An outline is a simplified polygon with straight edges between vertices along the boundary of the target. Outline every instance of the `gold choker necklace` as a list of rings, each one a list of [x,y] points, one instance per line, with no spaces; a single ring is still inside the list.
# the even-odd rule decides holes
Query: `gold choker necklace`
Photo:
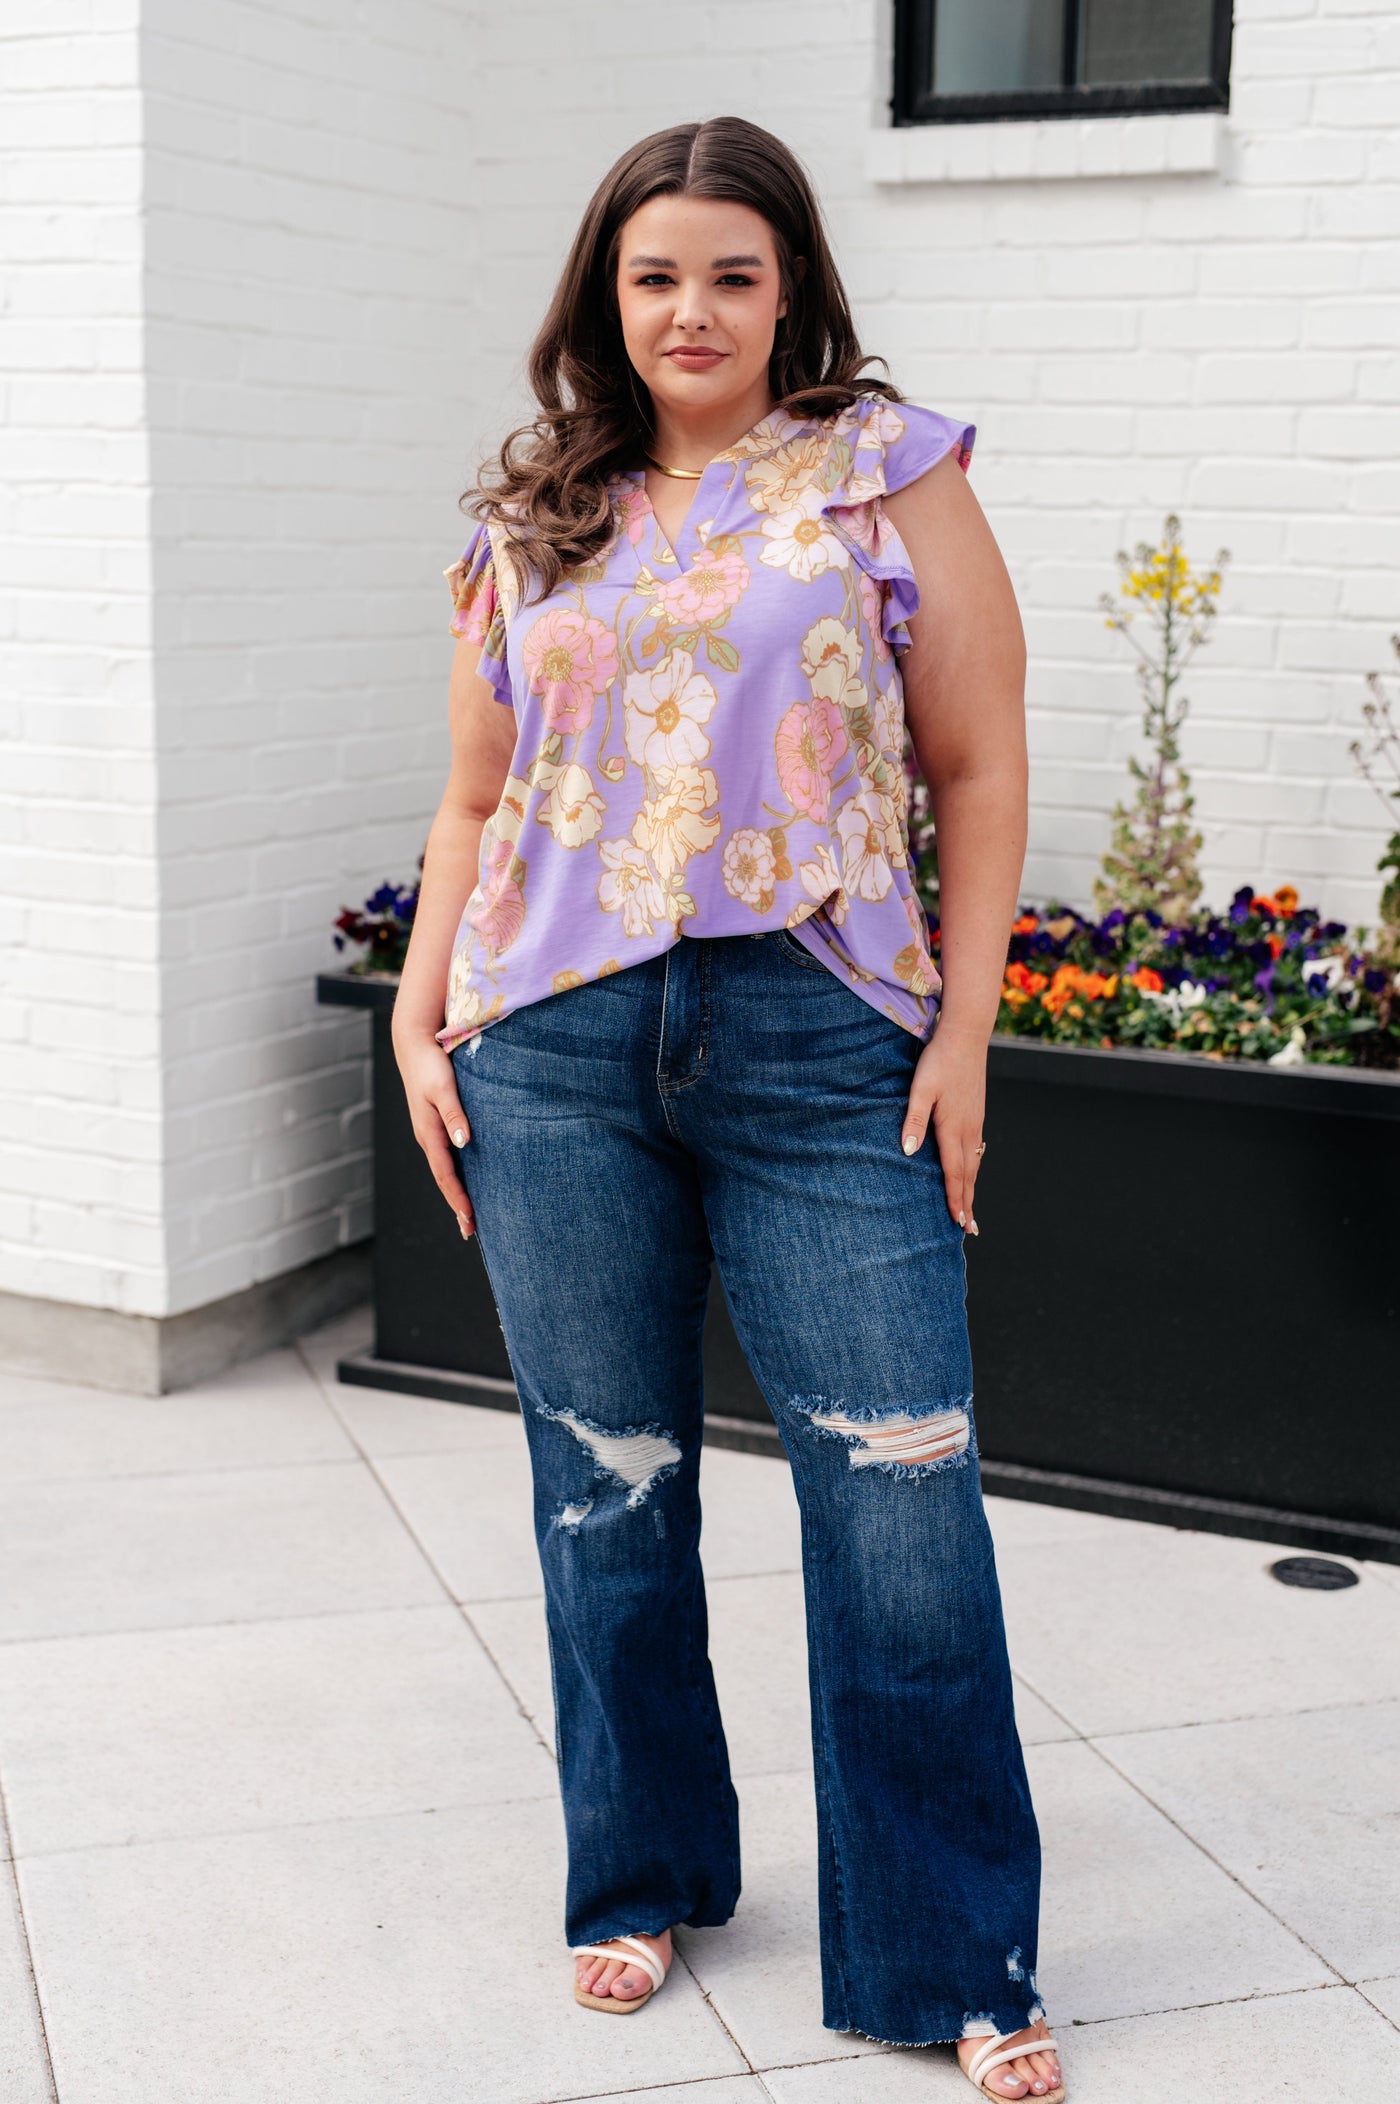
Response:
[[[699,482],[706,470],[690,470],[665,465],[648,454],[645,458],[648,464],[655,468],[664,475],[676,479]]]

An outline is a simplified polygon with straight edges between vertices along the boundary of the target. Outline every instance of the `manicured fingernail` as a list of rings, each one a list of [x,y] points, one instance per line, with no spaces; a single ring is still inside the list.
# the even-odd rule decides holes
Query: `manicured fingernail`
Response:
[[[469,1239],[473,1231],[472,1226],[465,1215],[458,1215],[459,1229],[463,1239]]]
[[[459,1127],[452,1135],[454,1144],[459,1147],[464,1146],[467,1140],[467,1135],[465,1129]]]
[[[969,1225],[968,1232],[975,1237],[979,1235],[980,1231],[974,1219]]]
[[[919,1143],[917,1136],[911,1133],[905,1136],[902,1143],[904,1154],[911,1155],[918,1150]]]
[[[960,1227],[966,1228],[966,1216],[964,1212],[960,1211],[957,1216]]]

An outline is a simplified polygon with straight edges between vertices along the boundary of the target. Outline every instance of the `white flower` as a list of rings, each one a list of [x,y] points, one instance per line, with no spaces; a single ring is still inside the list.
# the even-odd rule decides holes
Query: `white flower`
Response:
[[[738,828],[729,837],[723,850],[722,869],[724,886],[731,896],[759,910],[765,893],[771,897],[775,882],[775,856],[772,841],[766,832],[751,828]]]
[[[1278,1067],[1288,1067],[1306,1063],[1306,1037],[1302,1026],[1295,1024],[1292,1029],[1287,1043],[1280,1051],[1270,1056],[1268,1064]]]
[[[653,670],[628,676],[624,694],[624,736],[629,755],[662,780],[681,765],[697,765],[710,752],[710,741],[700,727],[711,715],[717,699],[716,689],[704,674],[695,672],[693,656],[682,649],[669,652]]]
[[[653,922],[664,915],[665,903],[662,891],[642,851],[627,839],[600,843],[599,855],[605,869],[597,885],[598,901],[606,912],[621,912],[624,935],[630,937],[653,934]]]
[[[849,564],[849,551],[832,529],[823,509],[828,501],[821,491],[809,490],[789,509],[775,517],[765,519],[761,531],[767,544],[761,553],[761,562],[773,568],[785,568],[798,581],[809,582],[831,568]]]
[[[1350,985],[1346,969],[1344,953],[1334,953],[1326,957],[1310,960],[1304,964],[1303,975],[1312,992],[1333,994],[1343,982]],[[1313,982],[1322,981],[1320,988]]]
[[[754,461],[744,471],[751,508],[771,514],[782,514],[799,501],[807,485],[820,465],[825,448],[822,440],[814,434],[790,440],[765,457]]]
[[[844,881],[847,892],[876,902],[887,896],[893,881],[889,849],[889,829],[895,824],[891,800],[869,789],[844,804],[836,816],[836,829],[841,841]]]
[[[1203,1006],[1208,998],[1208,991],[1204,986],[1189,980],[1183,980],[1178,987],[1166,989],[1159,992],[1146,989],[1141,990],[1141,999],[1163,1009],[1170,1017],[1173,1025],[1180,1025],[1183,1015]]]
[[[643,803],[632,825],[632,839],[649,857],[660,877],[668,883],[679,874],[694,854],[707,851],[720,831],[721,817],[705,815],[717,801],[719,792],[716,777],[710,770],[681,765],[665,779],[656,797]]]
[[[547,764],[536,769],[536,785],[548,791],[536,814],[537,821],[548,827],[556,841],[565,849],[577,849],[593,839],[601,827],[607,809],[586,769],[574,761],[560,767]]]
[[[857,708],[869,701],[868,692],[859,676],[863,653],[862,642],[857,633],[835,617],[827,616],[817,621],[804,635],[801,648],[801,668],[814,693],[839,707]]]
[[[808,896],[825,905],[827,917],[834,926],[842,925],[848,913],[848,902],[831,849],[825,841],[816,847],[814,859],[798,864],[797,874]]]

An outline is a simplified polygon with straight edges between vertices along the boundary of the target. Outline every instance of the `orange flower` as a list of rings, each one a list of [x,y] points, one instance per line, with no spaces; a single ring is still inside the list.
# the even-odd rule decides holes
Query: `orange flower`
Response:
[[[1160,975],[1149,967],[1140,967],[1131,976],[1131,983],[1141,992],[1161,993],[1164,989],[1164,983]]]
[[[1298,894],[1296,888],[1290,885],[1282,885],[1277,888],[1274,895],[1277,912],[1281,918],[1291,918],[1296,913],[1298,904]]]
[[[1011,930],[1012,935],[1028,934],[1035,931],[1038,925],[1038,917],[1033,913],[1024,913],[1013,922]]]
[[[1250,905],[1251,911],[1257,914],[1276,915],[1279,909],[1276,899],[1268,895],[1260,894],[1251,898]]]
[[[1103,982],[1103,999],[1112,999],[1117,993],[1120,976],[1116,973],[1108,976]]]
[[[1005,971],[1005,978],[1008,984],[1028,995],[1038,992],[1048,984],[1045,974],[1032,972],[1024,963],[1009,963]]]
[[[1018,1009],[1027,1003],[1030,998],[1028,993],[1014,985],[1005,985],[1002,991],[1002,999],[1004,1003],[1014,1009]]]
[[[1284,947],[1284,938],[1276,933],[1271,933],[1265,938],[1273,958],[1277,958],[1281,953]]]

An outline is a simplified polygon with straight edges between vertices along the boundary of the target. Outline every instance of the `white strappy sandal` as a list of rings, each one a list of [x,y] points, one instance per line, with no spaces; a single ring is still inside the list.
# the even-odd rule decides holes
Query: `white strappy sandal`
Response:
[[[633,2013],[645,2005],[662,1985],[667,1975],[667,1969],[649,1946],[636,1936],[625,1935],[611,1939],[610,1943],[575,1947],[573,1956],[589,1955],[615,1961],[624,1955],[616,1946],[625,1946],[628,1954],[626,1962],[635,1965],[649,1976],[653,1986],[635,1997],[601,1996],[581,1986],[576,1978],[574,1984],[574,1998],[579,2005],[606,2013]]]
[[[984,2097],[995,2098],[1001,2093],[985,2088],[983,2078],[998,2066],[1033,2053],[1052,2051],[1058,2053],[1057,2042],[1052,2036],[1008,2046],[1006,2040],[1007,2035],[987,2037],[962,2071]],[[1038,2093],[1028,2089],[1020,2100],[1003,2100],[1003,2104],[1062,2104],[1067,2092],[1062,2083],[1054,2089]]]

